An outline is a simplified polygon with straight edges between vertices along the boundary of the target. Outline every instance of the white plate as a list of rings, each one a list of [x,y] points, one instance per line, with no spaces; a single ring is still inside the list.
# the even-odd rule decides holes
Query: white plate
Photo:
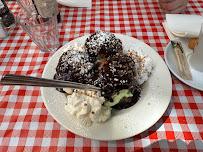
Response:
[[[69,114],[65,109],[65,105],[66,99],[65,95],[59,92],[54,88],[41,88],[42,98],[43,96],[44,103],[49,112],[55,119],[59,123],[70,131],[76,134],[87,138],[99,140],[117,140],[126,138],[131,137],[140,133],[146,130],[156,123],[162,116],[166,110],[170,101],[172,90],[172,83],[170,73],[165,63],[158,53],[150,47],[144,43],[138,40],[131,37],[119,34],[115,34],[118,38],[122,39],[124,50],[131,48],[137,50],[142,48],[143,52],[153,59],[154,65],[154,70],[148,81],[143,85],[142,95],[139,101],[133,106],[127,109],[118,111],[114,110],[112,112],[112,116],[109,120],[104,123],[95,123],[89,127],[85,127],[80,124],[76,117]],[[48,62],[43,72],[42,77],[47,78],[53,78],[55,72],[55,68],[62,53],[62,50],[68,46],[66,45],[72,45],[76,42],[83,44],[88,36],[83,36],[72,41],[67,44],[58,50],[51,58]]]
[[[181,79],[180,73],[179,73],[177,64],[171,43],[171,42],[166,46],[164,56],[166,63],[173,74],[180,80],[184,83],[190,86],[199,90],[203,91],[203,72],[200,72],[196,70],[189,64],[190,72],[191,70],[192,80],[186,80],[182,78]],[[189,54],[193,52],[192,51],[188,46],[188,44],[191,39],[192,38],[177,38],[176,41],[180,41],[184,50],[186,56],[188,61]]]

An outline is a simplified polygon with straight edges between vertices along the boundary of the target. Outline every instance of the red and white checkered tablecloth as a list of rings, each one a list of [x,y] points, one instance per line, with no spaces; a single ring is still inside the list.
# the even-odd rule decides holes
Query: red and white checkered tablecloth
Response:
[[[133,137],[127,139],[116,141],[100,141],[84,138],[74,134],[67,130],[54,120],[45,107],[42,98],[39,87],[13,86],[0,86],[0,152],[13,151],[85,151],[128,151],[178,151],[203,151],[203,92],[192,88],[181,82],[176,77],[172,75],[172,97],[168,108],[159,121],[149,129],[142,133]],[[59,5],[59,8],[63,22],[58,24],[60,35],[60,44],[63,45],[69,41],[88,34],[100,29],[108,32],[125,34],[141,40],[148,44],[159,53],[163,59],[164,49],[169,41],[162,25],[165,16],[160,8],[156,0],[92,0],[92,8],[71,8]],[[0,41],[0,77],[7,73],[37,76],[41,77],[45,65],[53,53],[45,53],[40,51],[25,32],[17,24],[16,27],[9,29],[9,37]],[[199,14],[203,13],[203,0],[190,0],[188,6],[184,14]],[[16,2],[8,2],[8,8],[16,15],[20,8]]]

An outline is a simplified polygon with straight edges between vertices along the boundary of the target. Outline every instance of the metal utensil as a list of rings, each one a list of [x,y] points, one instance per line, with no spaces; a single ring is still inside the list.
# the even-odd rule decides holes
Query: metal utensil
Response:
[[[83,84],[74,82],[58,80],[42,78],[29,76],[20,75],[10,74],[5,74],[1,79],[1,85],[17,85],[34,86],[47,87],[64,88],[80,89],[87,90],[97,91],[101,89],[98,87],[93,86],[88,84]]]

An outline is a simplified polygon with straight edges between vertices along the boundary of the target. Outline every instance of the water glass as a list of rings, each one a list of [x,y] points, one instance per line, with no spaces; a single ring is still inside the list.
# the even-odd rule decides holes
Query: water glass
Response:
[[[29,9],[30,7],[29,6],[33,5],[33,4],[32,0],[16,0],[18,4],[21,8],[22,9],[26,10],[27,12],[31,12],[34,11]]]
[[[35,5],[29,5],[31,6],[26,6],[26,9],[21,9],[18,13],[16,17],[16,20],[20,25],[26,32],[30,37],[33,42],[40,48],[40,50],[45,52],[48,51],[56,51],[60,45],[59,42],[59,37],[57,25],[57,14],[54,14],[52,17],[45,20],[38,15],[34,6]],[[31,11],[27,11],[25,10],[33,10]]]

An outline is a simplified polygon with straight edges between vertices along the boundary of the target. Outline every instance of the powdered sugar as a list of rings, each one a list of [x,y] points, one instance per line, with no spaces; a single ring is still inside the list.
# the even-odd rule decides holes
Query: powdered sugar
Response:
[[[84,46],[82,46],[77,43],[76,42],[74,46],[68,46],[67,49],[62,50],[68,54],[62,56],[62,60],[63,64],[62,64],[63,66],[61,67],[65,68],[69,66],[69,65],[73,66],[71,67],[77,71],[82,75],[86,73],[91,69],[92,69],[93,65],[93,63],[89,62],[88,55],[85,51]]]

